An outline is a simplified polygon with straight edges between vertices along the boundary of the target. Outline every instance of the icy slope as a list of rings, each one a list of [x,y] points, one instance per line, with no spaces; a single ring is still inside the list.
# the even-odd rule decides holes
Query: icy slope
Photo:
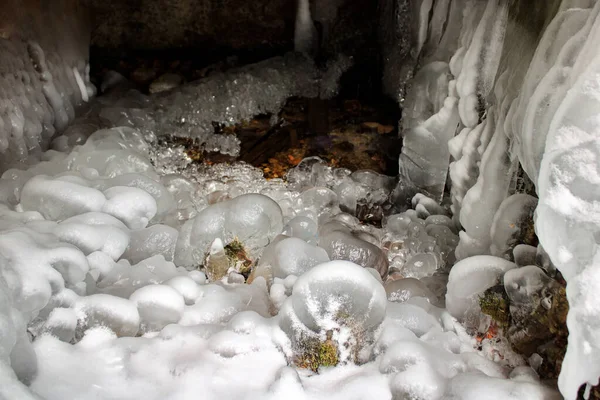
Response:
[[[418,33],[428,32],[428,39],[419,39],[419,43],[428,43],[421,52],[422,66],[408,95],[406,107],[414,124],[404,127],[405,145],[400,162],[406,173],[417,185],[439,199],[442,195],[447,171],[451,182],[452,211],[461,229],[456,259],[468,261],[473,256],[492,254],[500,255],[510,233],[498,221],[507,218],[517,221],[536,203],[511,200],[512,218],[508,213],[508,199],[519,183],[519,166],[534,183],[539,200],[536,216],[536,232],[542,244],[567,281],[567,294],[570,306],[568,321],[569,343],[559,382],[562,395],[573,400],[584,383],[597,384],[600,371],[597,367],[600,345],[597,323],[600,316],[600,302],[594,295],[600,288],[597,234],[600,223],[597,212],[600,193],[597,189],[599,164],[597,148],[600,141],[597,123],[600,112],[599,96],[598,43],[600,39],[600,2],[564,0],[539,3],[496,1],[452,1],[448,9],[445,1],[435,2],[430,19],[420,20]],[[455,46],[452,42],[439,41],[438,23],[446,19],[445,31],[440,35],[454,38],[460,26],[459,47],[451,57],[446,50]],[[447,85],[440,85],[439,67],[448,62],[450,74]],[[450,118],[447,104],[457,103],[458,122]],[[454,4],[464,4],[462,14],[449,12]],[[444,121],[443,129],[431,129],[438,120]],[[416,10],[422,9],[426,2],[417,2]],[[449,149],[449,154],[439,149],[441,144]],[[438,99],[446,95],[444,103]]]

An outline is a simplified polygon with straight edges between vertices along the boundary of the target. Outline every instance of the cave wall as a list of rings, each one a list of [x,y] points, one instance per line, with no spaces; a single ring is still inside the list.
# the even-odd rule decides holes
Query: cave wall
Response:
[[[233,0],[216,1],[212,0],[150,0],[120,1],[86,0],[92,16],[91,46],[107,50],[112,49],[160,50],[187,49],[209,53],[223,48],[229,51],[271,48],[278,51],[291,49],[293,45],[297,0],[259,0],[255,1]],[[310,6],[313,19],[323,26],[325,52],[347,51],[376,44],[371,35],[377,31],[375,22],[377,3],[369,0],[311,0]]]
[[[36,155],[43,149],[47,148],[54,133],[65,128],[70,121],[74,119],[76,112],[95,91],[88,80],[89,22],[85,6],[78,0],[57,0],[52,2],[31,0],[5,0],[0,8],[0,150],[2,164]]]
[[[252,2],[240,0],[231,0],[220,2],[209,0],[179,0],[175,1],[157,0],[104,2],[99,0],[87,0],[92,18],[91,47],[91,60],[94,72],[93,79],[101,80],[101,75],[108,70],[114,70],[136,82],[141,81],[139,72],[146,72],[153,79],[165,72],[174,72],[182,75],[188,80],[198,79],[207,68],[217,67],[224,62],[228,65],[245,65],[283,54],[294,49],[294,31],[299,0],[259,0]],[[379,92],[381,87],[382,58],[377,36],[379,27],[378,2],[370,0],[309,0],[311,16],[319,33],[320,50],[318,57],[319,64],[336,58],[340,53],[354,58],[355,71],[348,81],[360,81],[361,91]]]
[[[267,46],[279,47],[291,46],[296,8],[296,0],[270,0],[252,1],[228,0],[219,1],[207,0],[150,0],[120,1],[88,0],[93,19],[92,45],[102,48],[111,49],[130,48],[151,50],[181,48],[203,49],[205,51],[222,47],[234,49],[249,49]]]
[[[413,13],[418,8],[408,0],[379,0],[378,7],[379,11],[378,30],[379,43],[383,62],[382,77],[383,90],[388,96],[402,104],[406,95],[406,91],[415,71],[418,53],[413,50],[416,46],[418,28]]]

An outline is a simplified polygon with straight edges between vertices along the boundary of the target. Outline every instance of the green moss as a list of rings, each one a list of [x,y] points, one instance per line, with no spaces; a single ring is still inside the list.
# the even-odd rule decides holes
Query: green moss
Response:
[[[327,367],[336,366],[339,361],[339,356],[337,344],[331,339],[332,333],[328,332],[326,341],[322,341],[316,338],[303,339],[300,343],[300,353],[295,360],[295,364],[300,368],[310,369],[316,373],[320,367]]]
[[[245,253],[245,250],[242,242],[237,238],[235,238],[235,239],[224,247],[226,254],[229,258],[235,258],[237,257],[239,253]]]
[[[485,314],[490,316],[496,322],[499,327],[505,328],[509,326],[511,320],[508,297],[502,285],[497,285],[484,292],[479,301],[481,311]]]
[[[245,249],[243,243],[239,239],[235,238],[235,239],[224,247],[225,252],[231,266],[236,267],[238,273],[242,275],[247,279],[251,272],[252,266],[252,262],[248,256]]]

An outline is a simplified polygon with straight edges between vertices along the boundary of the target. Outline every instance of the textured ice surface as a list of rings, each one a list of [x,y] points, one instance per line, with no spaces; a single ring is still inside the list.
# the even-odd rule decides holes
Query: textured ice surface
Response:
[[[248,120],[257,114],[276,113],[282,107],[286,99],[292,96],[315,97],[321,96],[327,98],[335,95],[338,81],[341,75],[352,63],[349,58],[341,56],[324,72],[317,69],[310,59],[298,54],[288,54],[283,57],[278,57],[191,83],[156,100],[152,112],[159,130],[173,134],[198,138],[210,151],[213,138],[213,123],[231,125],[243,120]],[[221,152],[234,155],[239,152],[239,142],[220,148]]]
[[[565,276],[570,307],[568,322],[570,334],[568,349],[559,382],[562,394],[568,399],[575,398],[579,387],[586,382],[595,384],[600,373],[593,361],[598,355],[597,304],[594,295],[597,291],[597,217],[597,115],[600,109],[598,102],[598,59],[597,42],[600,36],[600,2],[564,0],[556,3],[548,2],[539,9],[529,12],[525,23],[518,9],[499,1],[481,2],[465,1],[462,15],[451,12],[456,0],[447,9],[445,2],[435,2],[427,30],[423,29],[424,22],[420,18],[415,35],[423,42],[422,33],[427,32],[423,54],[427,61],[416,75],[413,96],[407,96],[407,125],[426,125],[426,118],[440,110],[438,97],[447,93],[443,80],[433,67],[448,64],[456,85],[461,131],[449,141],[452,210],[462,229],[455,257],[469,263],[473,256],[491,254],[514,259],[522,268],[532,264],[535,257],[531,249],[517,248],[511,253],[515,236],[526,234],[523,230],[531,222],[519,223],[530,218],[536,200],[530,197],[510,197],[519,183],[517,177],[518,163],[533,182],[539,199],[534,226],[541,243],[549,255],[545,268],[552,274],[553,263]],[[460,30],[456,52],[451,56],[444,52],[448,42],[440,39],[439,27],[432,25],[446,18],[444,37],[452,38]],[[427,155],[424,165],[439,161],[432,156],[440,151],[438,144],[424,147],[421,153]],[[414,183],[421,188],[428,188],[428,168],[415,175]],[[406,136],[406,155],[415,145],[412,134]],[[425,2],[415,2],[416,10],[427,9]],[[451,288],[455,286],[453,277],[460,262],[450,275]],[[457,303],[452,300],[447,303],[450,309]],[[449,290],[449,299],[456,288]],[[449,10],[444,17],[441,10]]]
[[[274,276],[280,278],[285,278],[289,275],[300,276],[316,265],[329,261],[329,257],[327,253],[323,248],[311,245],[298,238],[288,238],[275,242],[266,248],[260,260],[259,265],[266,264],[270,265],[273,271]]]
[[[478,318],[479,302],[479,295],[489,288],[496,285],[504,274],[511,269],[516,268],[516,264],[498,257],[488,256],[474,256],[459,262],[451,269],[448,284],[448,292],[446,296],[446,305],[450,313],[455,317],[473,323],[474,319]]]
[[[175,260],[178,265],[187,266],[193,266],[201,263],[210,243],[215,239],[219,238],[227,243],[232,242],[236,237],[251,249],[257,249],[266,245],[283,230],[283,223],[281,209],[277,203],[266,196],[254,194],[248,194],[223,202],[215,204],[201,211],[197,216],[185,223],[181,230],[177,243],[175,254]]]
[[[83,118],[75,124],[80,129],[68,128],[64,137],[52,138],[56,131],[63,132],[75,118],[75,109],[89,101],[96,91],[89,79],[89,67],[81,60],[64,60],[52,52],[48,55],[36,42],[25,43],[7,41],[6,46],[17,46],[2,53],[15,55],[15,61],[10,56],[8,64],[0,67],[0,85],[3,95],[0,99],[0,153],[4,154],[0,170],[4,170],[13,162],[27,162],[37,159],[41,151],[49,146],[51,139],[53,148],[65,151],[84,141],[81,131],[88,131],[90,124],[115,127],[139,128],[145,135],[174,135],[194,137],[205,150],[237,155],[240,148],[240,141],[233,135],[215,135],[213,124],[230,125],[266,113],[277,113],[289,97],[296,96],[330,98],[336,94],[341,74],[351,66],[352,60],[342,54],[321,71],[309,58],[297,53],[292,53],[242,68],[212,75],[200,81],[189,83],[165,93],[145,96],[128,86],[123,77],[111,71],[100,88],[108,95],[94,103]],[[309,11],[300,26],[315,29]],[[111,168],[119,168],[119,160],[130,158],[131,154],[123,153]],[[174,84],[155,83],[151,92]],[[308,38],[299,42],[313,42],[318,38],[309,32]],[[102,155],[98,155],[98,165],[102,162]]]
[[[425,196],[415,196],[412,209],[386,218],[382,228],[361,224],[355,216],[341,212],[336,187],[346,178],[365,190],[353,198],[375,205],[387,201],[394,182],[369,171],[349,172],[328,169],[319,162],[308,161],[291,173],[302,182],[265,181],[258,170],[243,164],[204,166],[180,164],[173,170],[169,160],[180,160],[183,155],[151,155],[157,170],[148,163],[148,148],[139,132],[127,137],[123,128],[96,134],[87,145],[76,145],[67,157],[49,151],[44,165],[36,164],[21,172],[11,170],[2,177],[10,184],[0,215],[0,249],[3,255],[0,294],[9,300],[0,302],[0,326],[6,333],[0,342],[0,366],[11,365],[9,379],[32,383],[29,389],[46,399],[65,399],[76,393],[81,398],[161,399],[166,397],[185,398],[202,393],[212,398],[244,397],[269,400],[294,393],[300,398],[312,399],[390,397],[409,393],[416,398],[441,399],[449,393],[451,381],[465,373],[495,370],[476,351],[458,323],[443,308],[444,269],[450,264],[457,241],[456,226],[441,207]],[[335,343],[341,366],[319,369],[319,375],[295,366],[306,339]],[[256,266],[250,283],[244,283],[244,275],[229,271],[231,253],[224,248],[237,237]],[[131,151],[133,163],[108,170],[101,163],[110,152]],[[330,261],[328,250],[317,243],[337,244],[346,259],[364,261],[364,267],[343,260]],[[507,391],[540,390],[537,383],[515,380],[504,383]],[[222,260],[221,277],[213,277],[211,268]],[[44,191],[48,184],[61,190]],[[62,195],[71,190],[75,199]],[[34,342],[25,334],[28,326]],[[402,278],[419,275],[420,280]],[[179,255],[192,261],[180,262]]]
[[[13,165],[0,181],[0,394],[8,398],[28,398],[17,378],[45,399],[103,399],[226,398],[277,399],[285,396],[302,399],[395,398],[432,399],[553,398],[558,394],[539,383],[535,375],[507,359],[500,364],[485,359],[455,317],[469,325],[477,321],[478,295],[503,278],[515,300],[539,287],[540,270],[530,266],[533,250],[513,246],[513,223],[521,220],[532,198],[512,196],[516,162],[541,164],[537,229],[545,248],[569,282],[571,344],[565,361],[573,372],[560,382],[564,392],[573,395],[580,383],[595,380],[595,366],[584,357],[586,349],[596,349],[594,294],[595,248],[594,187],[595,72],[586,68],[595,64],[596,10],[568,10],[575,6],[590,9],[591,2],[564,1],[557,21],[527,21],[528,30],[521,30],[505,1],[411,1],[423,63],[405,103],[407,175],[434,198],[408,195],[380,228],[363,224],[353,216],[359,209],[382,210],[391,200],[395,180],[371,172],[332,168],[320,159],[307,159],[290,171],[286,180],[265,181],[260,171],[244,164],[199,165],[190,161],[183,148],[158,146],[155,135],[174,133],[197,138],[206,150],[235,154],[240,144],[235,137],[213,134],[213,122],[230,125],[259,113],[277,112],[290,95],[331,97],[349,61],[342,57],[321,71],[304,55],[288,55],[209,77],[157,96],[145,96],[111,78],[106,81],[107,96],[52,143],[54,149]],[[48,103],[28,104],[19,93],[9,93],[17,102],[0,99],[0,131],[10,126],[11,140],[0,139],[0,148],[22,155],[40,134],[49,143],[56,125],[63,129],[74,116],[73,95],[63,96],[47,75],[41,83]],[[342,365],[313,372],[295,366],[306,339],[335,342]],[[237,237],[257,267],[249,285],[242,274],[229,271],[231,252],[225,248]],[[84,99],[91,96],[83,66],[65,70],[73,75],[70,92]],[[45,70],[64,76],[56,59],[42,57],[33,43],[29,51]],[[452,214],[439,205],[449,175],[451,180]],[[329,10],[315,10],[314,17],[327,23],[337,8],[333,1]],[[548,149],[542,161],[544,138],[529,127],[548,130]],[[535,53],[535,28],[549,26]],[[511,250],[517,265],[498,257],[472,255],[492,253],[510,257]],[[526,135],[532,149],[522,153],[519,140]],[[451,271],[460,232],[459,262]],[[211,272],[211,255],[219,270],[218,280]],[[53,109],[55,120],[45,119],[45,106]],[[543,115],[536,114],[537,104],[549,104]],[[580,76],[588,77],[567,93]],[[312,31],[312,22],[304,18],[303,25]],[[399,185],[414,189],[406,178]],[[307,2],[299,2],[305,15]]]
[[[559,379],[561,390],[568,398],[574,398],[579,386],[585,382],[596,383],[600,372],[594,361],[599,350],[596,297],[599,281],[597,234],[599,225],[598,212],[598,175],[597,171],[599,150],[597,116],[600,105],[598,98],[600,83],[598,77],[600,58],[595,57],[577,80],[560,105],[550,126],[546,150],[541,166],[538,190],[540,197],[540,204],[537,211],[536,230],[545,249],[567,281],[567,295],[570,307],[567,323],[569,330],[569,344],[564,364],[565,368]]]
[[[3,38],[0,49],[4,56],[0,68],[0,151],[2,158],[0,169],[4,170],[9,163],[38,153],[43,149],[47,148],[54,133],[63,130],[75,116],[75,108],[79,109],[94,95],[95,91],[86,72],[87,66],[84,54],[72,49],[73,43],[79,43],[81,47],[85,46],[85,35],[79,31],[79,26],[61,26],[60,30],[69,30],[72,41],[64,44],[64,48],[55,49],[50,46],[43,49],[40,44],[32,40],[28,42],[21,38],[11,37],[10,32]]]

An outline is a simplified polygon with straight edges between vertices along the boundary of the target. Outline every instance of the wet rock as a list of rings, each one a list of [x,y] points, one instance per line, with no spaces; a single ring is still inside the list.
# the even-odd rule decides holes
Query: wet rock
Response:
[[[485,314],[490,316],[497,326],[503,329],[506,336],[514,351],[526,357],[530,357],[535,354],[539,354],[543,360],[538,370],[539,375],[544,379],[557,379],[566,350],[568,333],[566,322],[568,310],[568,305],[565,286],[549,276],[539,267],[530,265],[508,271],[503,278],[503,284],[499,284],[487,290],[480,298],[481,311]]]

